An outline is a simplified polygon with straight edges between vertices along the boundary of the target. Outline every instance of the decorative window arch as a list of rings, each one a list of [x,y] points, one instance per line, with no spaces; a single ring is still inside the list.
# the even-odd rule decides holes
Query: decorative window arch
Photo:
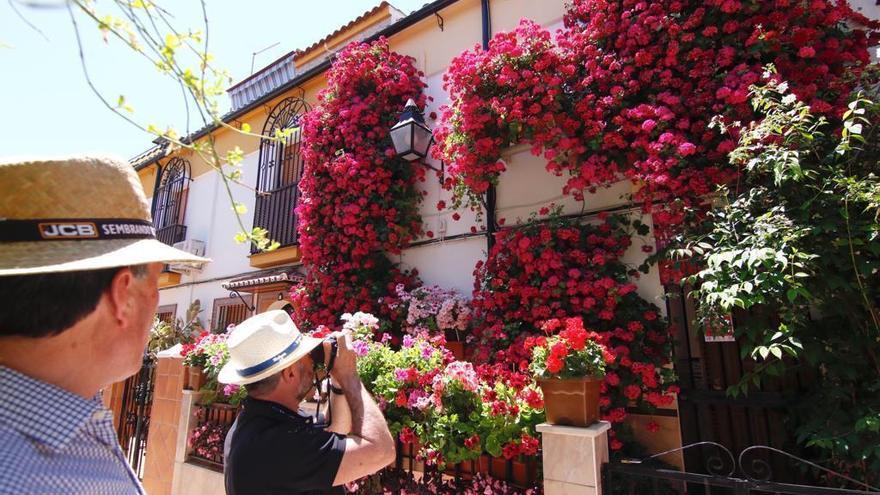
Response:
[[[277,131],[289,131],[283,141],[265,138],[261,140],[258,165],[256,202],[254,217],[254,226],[268,230],[270,238],[279,242],[282,247],[296,244],[296,219],[294,211],[299,197],[298,183],[302,175],[304,166],[300,126],[302,116],[311,109],[301,97],[289,97],[278,103],[269,114],[262,131],[264,136],[275,136]],[[252,246],[252,252],[256,252],[256,248]]]
[[[191,170],[189,161],[179,157],[173,157],[161,170],[153,201],[153,224],[157,231],[157,237],[163,242],[170,244],[184,240],[185,234],[184,217],[189,183],[191,179]]]
[[[301,176],[303,167],[300,121],[303,114],[309,111],[309,106],[302,98],[291,97],[283,100],[274,107],[264,124],[263,131],[263,136],[274,136],[277,131],[292,130],[282,143],[272,139],[261,139],[257,181],[257,190],[264,193],[269,193],[293,184],[297,184]]]

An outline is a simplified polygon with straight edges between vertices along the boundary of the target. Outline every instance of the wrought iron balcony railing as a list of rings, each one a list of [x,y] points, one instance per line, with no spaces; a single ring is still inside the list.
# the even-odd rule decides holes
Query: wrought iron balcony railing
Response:
[[[297,221],[294,211],[299,198],[299,190],[296,182],[277,189],[266,195],[257,195],[254,218],[254,226],[263,228],[267,230],[271,239],[280,243],[280,248],[297,244]],[[252,246],[251,253],[256,253],[257,249]]]
[[[187,228],[185,225],[173,224],[156,230],[157,239],[161,242],[173,246],[174,243],[185,241]]]

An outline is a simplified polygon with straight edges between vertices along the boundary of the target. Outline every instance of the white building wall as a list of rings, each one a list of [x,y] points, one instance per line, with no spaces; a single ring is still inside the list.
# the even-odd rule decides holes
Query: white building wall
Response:
[[[877,5],[876,0],[849,0],[849,3],[854,10],[861,13],[871,19],[880,19],[880,5]]]
[[[487,251],[485,216],[478,222],[475,213],[467,209],[451,210],[451,192],[443,190],[433,171],[428,170],[425,182],[418,185],[421,191],[427,192],[420,209],[425,233],[418,241],[438,240],[439,242],[405,249],[397,259],[403,268],[416,268],[424,284],[453,288],[467,295],[472,293],[474,285],[473,269],[477,261],[486,259]],[[628,206],[626,195],[631,192],[632,184],[628,181],[622,181],[608,188],[586,196],[584,204],[561,194],[567,177],[558,177],[546,171],[544,158],[532,156],[529,145],[520,145],[507,150],[502,154],[508,170],[501,175],[497,191],[496,218],[507,226],[525,221],[531,214],[552,203],[563,206],[563,214],[575,214],[583,212],[598,212]],[[440,115],[440,107],[449,103],[449,96],[443,89],[443,70],[426,76],[428,102],[423,110],[428,126],[436,126],[437,122],[430,118],[432,113]],[[641,296],[657,305],[665,313],[658,270],[655,266],[647,275],[643,275],[636,281]],[[653,247],[653,237],[650,233],[645,239],[636,239],[624,257],[625,262],[634,267],[640,265],[648,255],[642,251],[643,244],[650,243]],[[447,237],[468,235],[475,226],[481,235],[444,241]],[[547,27],[552,32],[563,26],[560,19]],[[432,158],[425,161],[439,170],[443,164]],[[448,208],[438,212],[437,205],[442,199]],[[642,222],[652,225],[650,216],[642,215]],[[455,221],[451,218],[457,212],[461,220]],[[479,41],[479,32],[475,32],[475,43]],[[507,26],[500,29],[509,29],[514,26]]]
[[[200,316],[203,324],[208,325],[211,317],[212,306],[215,299],[228,297],[229,292],[221,288],[221,284],[227,280],[254,270],[249,264],[249,245],[236,243],[233,236],[241,230],[238,224],[224,185],[218,174],[211,172],[196,177],[190,184],[184,221],[187,228],[187,238],[206,242],[206,256],[212,260],[200,270],[181,275],[181,284],[160,290],[160,305],[177,304],[177,317],[183,318],[192,301],[199,300],[203,310]],[[230,184],[235,200],[247,206],[247,212],[242,217],[246,231],[252,227],[257,169],[258,151],[245,156],[242,165],[242,185]]]

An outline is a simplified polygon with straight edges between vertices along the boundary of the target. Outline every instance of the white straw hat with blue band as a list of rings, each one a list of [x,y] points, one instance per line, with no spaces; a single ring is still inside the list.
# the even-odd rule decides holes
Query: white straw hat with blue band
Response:
[[[272,310],[251,317],[236,326],[232,331],[227,340],[230,358],[218,375],[218,381],[225,384],[243,385],[256,382],[279,372],[308,354],[313,349],[322,343],[321,339],[310,337],[301,333],[285,311],[281,310]]]

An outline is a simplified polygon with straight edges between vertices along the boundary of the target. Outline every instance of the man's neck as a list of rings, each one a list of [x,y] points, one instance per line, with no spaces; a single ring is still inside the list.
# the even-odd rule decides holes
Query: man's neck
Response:
[[[302,400],[298,400],[294,397],[279,393],[274,393],[275,391],[273,393],[255,397],[254,398],[259,400],[276,403],[288,409],[293,412],[297,412]]]
[[[6,337],[0,338],[0,364],[33,378],[53,385],[88,399],[92,398],[105,384],[96,379],[100,376],[92,371],[100,370],[102,360],[94,347],[84,336],[85,332],[72,328],[55,336],[43,338]]]

